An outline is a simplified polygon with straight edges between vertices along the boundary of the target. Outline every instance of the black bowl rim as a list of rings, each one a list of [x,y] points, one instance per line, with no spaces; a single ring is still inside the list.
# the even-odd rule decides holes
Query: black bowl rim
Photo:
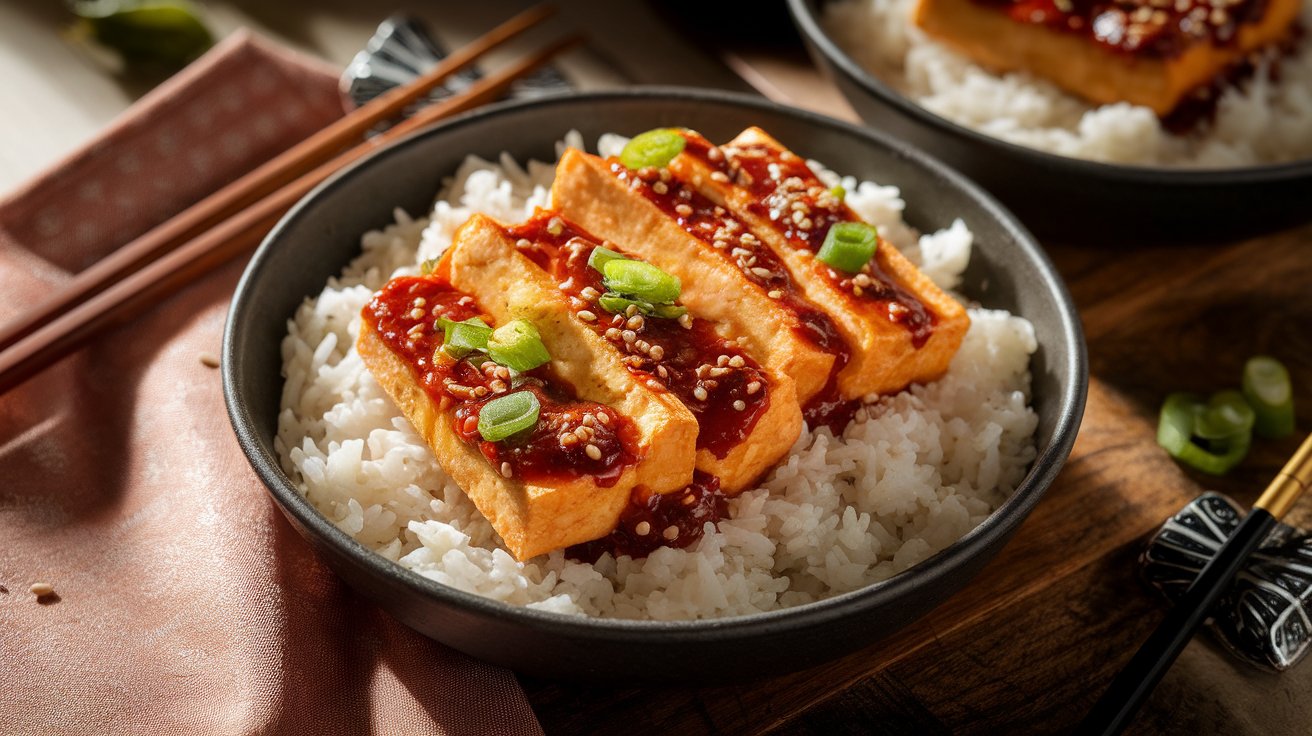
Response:
[[[1135,183],[1206,187],[1278,182],[1312,177],[1312,157],[1287,162],[1223,168],[1154,166],[1131,164],[1116,164],[1078,158],[1049,152],[1004,140],[956,123],[917,104],[866,70],[833,41],[823,29],[812,9],[812,0],[787,0],[794,22],[805,36],[828,60],[867,92],[916,121],[964,142],[997,148],[1008,154],[1019,157],[1036,166],[1053,170],[1060,174],[1086,176],[1092,178]]]
[[[911,146],[865,128],[745,94],[677,87],[643,87],[599,92],[555,94],[530,100],[501,103],[464,114],[386,146],[330,177],[303,198],[276,225],[254,255],[237,285],[225,327],[222,360],[223,389],[229,416],[240,445],[256,473],[282,507],[305,528],[375,574],[482,616],[529,625],[542,633],[619,641],[664,641],[685,643],[766,636],[776,631],[815,626],[856,615],[920,587],[934,584],[969,562],[976,549],[1001,536],[1009,535],[1026,517],[1059,472],[1072,447],[1084,409],[1087,386],[1087,353],[1080,322],[1062,278],[1029,232],[1003,206],[967,178]],[[247,362],[233,348],[246,320],[244,293],[250,289],[271,249],[317,197],[342,185],[357,171],[403,153],[412,142],[476,124],[490,117],[559,104],[596,105],[635,99],[698,102],[760,110],[799,118],[806,124],[834,128],[905,158],[974,198],[986,215],[995,218],[1013,236],[1022,252],[1032,260],[1044,283],[1056,296],[1069,368],[1063,378],[1058,419],[1049,445],[1036,456],[1026,477],[1008,499],[983,522],[948,547],[913,567],[914,574],[905,574],[820,601],[772,611],[714,619],[659,621],[598,618],[551,612],[508,604],[433,581],[383,558],[335,526],[299,493],[273,454],[258,442],[251,413],[239,391],[238,366]]]

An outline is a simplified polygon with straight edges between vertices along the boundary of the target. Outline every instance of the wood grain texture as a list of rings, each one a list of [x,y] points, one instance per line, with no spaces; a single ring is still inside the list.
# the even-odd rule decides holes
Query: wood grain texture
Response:
[[[1071,289],[1088,333],[1092,377],[1085,418],[1071,457],[1057,481],[1012,541],[976,580],[925,618],[888,640],[823,666],[770,680],[711,688],[606,688],[523,681],[547,733],[813,734],[1062,733],[1071,728],[1165,610],[1137,578],[1134,560],[1149,533],[1202,489],[1218,490],[1250,503],[1312,424],[1312,290],[1312,226],[1294,230],[1229,245],[1080,247],[1046,244]],[[1287,364],[1300,391],[1299,435],[1280,442],[1258,441],[1241,468],[1218,480],[1183,470],[1155,445],[1156,414],[1163,396],[1174,389],[1207,392],[1237,385],[1243,361],[1258,352],[1275,354]],[[1134,733],[1288,733],[1312,719],[1312,668],[1305,666],[1281,676],[1264,674],[1232,660],[1205,634],[1190,646],[1148,705]],[[1293,523],[1312,523],[1308,503],[1290,515]]]

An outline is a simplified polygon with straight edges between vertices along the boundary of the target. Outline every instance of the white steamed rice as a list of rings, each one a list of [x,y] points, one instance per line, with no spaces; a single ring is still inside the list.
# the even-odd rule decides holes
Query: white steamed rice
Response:
[[[531,161],[526,171],[506,156],[497,164],[470,157],[447,184],[428,219],[415,220],[398,209],[394,226],[363,235],[363,254],[297,311],[282,347],[285,377],[276,446],[284,468],[318,509],[342,529],[383,556],[436,581],[509,603],[564,613],[643,619],[690,619],[738,615],[806,603],[884,580],[940,551],[981,522],[1019,484],[1036,453],[1032,439],[1038,419],[1029,406],[1029,357],[1037,345],[1028,321],[997,310],[970,309],[973,324],[946,377],[930,385],[917,386],[869,405],[838,439],[825,430],[803,433],[789,458],[770,474],[762,487],[731,500],[731,516],[688,550],[661,548],[645,560],[602,558],[595,566],[568,561],[560,551],[520,564],[500,546],[496,533],[450,478],[365,368],[354,348],[361,308],[391,276],[417,272],[417,264],[447,248],[455,229],[475,210],[513,223],[547,202],[554,166]],[[968,260],[972,235],[962,222],[921,237],[902,222],[898,189],[847,178],[848,203],[943,286],[953,288]],[[608,135],[600,143],[604,152],[623,142]],[[576,133],[566,142],[582,147]]]
[[[1264,65],[1244,87],[1228,89],[1221,97],[1214,122],[1189,135],[1174,135],[1164,129],[1150,108],[1122,103],[1094,106],[1027,73],[994,74],[927,37],[909,18],[916,0],[843,0],[825,5],[822,24],[831,38],[862,66],[927,109],[957,123],[1007,141],[1063,155],[1112,163],[1223,168],[1282,162],[1312,157],[1312,43],[1304,42],[1294,54],[1279,60],[1278,81],[1270,79]],[[1312,3],[1305,3],[1302,25],[1312,29]]]

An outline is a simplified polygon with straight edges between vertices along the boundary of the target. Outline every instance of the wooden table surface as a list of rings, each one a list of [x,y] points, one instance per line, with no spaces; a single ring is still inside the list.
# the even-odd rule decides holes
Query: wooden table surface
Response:
[[[716,687],[605,687],[522,680],[547,733],[752,733],[809,734],[1062,733],[1074,724],[1163,612],[1160,602],[1136,580],[1134,561],[1147,534],[1201,490],[1210,487],[1250,503],[1298,442],[1259,442],[1241,469],[1219,481],[1182,472],[1154,443],[1156,412],[1163,395],[1172,390],[1210,391],[1236,384],[1243,360],[1260,351],[1285,359],[1303,393],[1299,429],[1312,427],[1312,289],[1312,226],[1233,243],[1169,247],[1127,238],[1094,247],[1044,242],[1072,291],[1087,331],[1092,376],[1084,425],[1064,472],[1014,539],[974,582],[924,619],[878,644],[821,667],[770,680],[726,683]],[[11,187],[89,136],[143,91],[118,84],[71,56],[54,33],[62,17],[41,0],[20,0],[0,8],[0,58],[11,70],[11,84],[0,90],[0,127],[0,190]],[[742,88],[741,74],[768,95],[850,120],[850,109],[795,48],[679,48],[681,35],[643,6],[591,2],[569,9],[565,23],[621,31],[598,49],[628,80]],[[1193,642],[1159,688],[1132,732],[1180,734],[1302,734],[1312,725],[1312,664],[1278,676],[1259,672],[1228,657],[1206,634]],[[379,10],[340,0],[273,11],[256,2],[207,3],[220,30],[247,24],[342,65],[377,23]],[[443,22],[442,35],[454,43],[509,13],[513,0],[491,0],[451,21],[451,9],[415,2],[408,9]],[[565,70],[588,86],[602,86],[595,57]],[[1293,520],[1312,526],[1307,503]]]

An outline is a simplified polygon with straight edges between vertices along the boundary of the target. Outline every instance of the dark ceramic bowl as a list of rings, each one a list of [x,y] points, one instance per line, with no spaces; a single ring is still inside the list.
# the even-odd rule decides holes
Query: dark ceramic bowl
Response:
[[[256,253],[234,295],[225,335],[222,367],[226,400],[235,432],[252,465],[290,521],[347,582],[417,631],[477,657],[538,676],[712,681],[798,669],[855,650],[910,623],[963,586],[998,551],[1038,501],[1069,454],[1083,410],[1087,380],[1085,348],[1077,316],[1059,276],[1025,229],[979,188],[917,150],[868,130],[750,97],[700,91],[655,89],[567,96],[497,106],[464,116],[382,150],[323,183],[285,216]],[[395,205],[417,214],[427,212],[442,181],[470,152],[492,160],[503,150],[520,159],[554,160],[554,142],[573,127],[591,144],[603,131],[634,133],[658,126],[694,127],[714,139],[727,139],[747,125],[760,125],[799,152],[837,166],[842,172],[899,186],[909,206],[906,220],[921,229],[938,229],[960,216],[975,233],[977,245],[962,290],[987,305],[1011,310],[1033,321],[1040,347],[1032,362],[1034,405],[1040,417],[1037,459],[1016,493],[980,526],[939,554],[888,581],[824,601],[781,611],[712,621],[667,623],[589,619],[524,609],[456,590],[412,573],[367,550],[316,512],[281,469],[272,449],[283,379],[279,346],[295,308],[359,253],[359,234],[390,223]]]
[[[1224,169],[1188,169],[1106,164],[1057,155],[1010,143],[957,124],[923,108],[863,68],[826,34],[817,20],[825,0],[788,0],[789,8],[815,62],[830,75],[861,118],[871,126],[922,147],[982,184],[1043,236],[1079,241],[1093,239],[1112,246],[1146,241],[1217,240],[1273,230],[1312,218],[1312,159],[1280,164]]]

